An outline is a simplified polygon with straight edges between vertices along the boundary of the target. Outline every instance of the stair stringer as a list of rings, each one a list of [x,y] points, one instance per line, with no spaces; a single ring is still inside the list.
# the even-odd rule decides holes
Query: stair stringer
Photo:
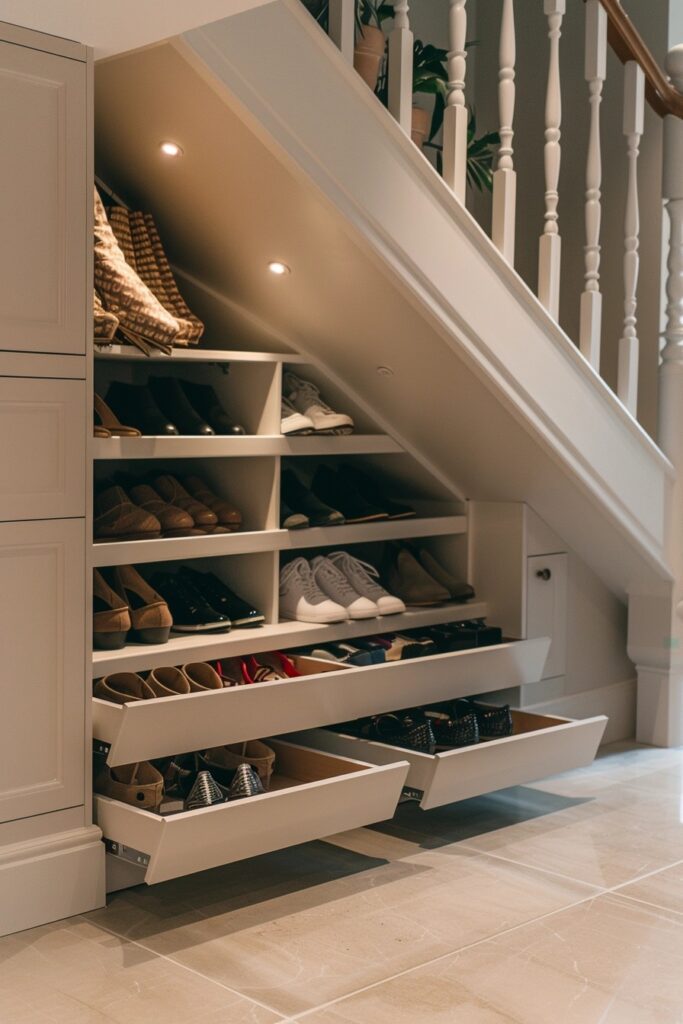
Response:
[[[622,595],[644,582],[670,578],[665,557],[666,510],[673,476],[672,466],[558,327],[425,160],[295,0],[278,0],[266,6],[186,34],[177,44],[183,54],[289,168],[308,183],[313,182],[355,235],[444,341],[444,365],[434,369],[441,377],[452,353],[451,373],[464,363],[480,387],[494,394],[500,407],[500,451],[484,453],[490,467],[484,482],[457,452],[431,451],[429,460],[469,496],[525,499],[595,570],[607,584]],[[505,433],[511,417],[534,439],[534,476],[544,483],[534,488],[528,468],[520,464],[519,447],[509,452]],[[309,339],[297,337],[296,346],[335,372],[335,352],[312,350]],[[359,353],[359,380],[367,373],[367,353]],[[510,459],[516,460],[516,482],[510,479]]]

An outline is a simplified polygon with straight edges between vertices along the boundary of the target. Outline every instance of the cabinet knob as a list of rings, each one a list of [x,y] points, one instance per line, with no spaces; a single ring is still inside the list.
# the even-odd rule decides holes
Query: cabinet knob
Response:
[[[547,581],[551,579],[552,574],[550,569],[545,568],[536,572],[537,578]]]

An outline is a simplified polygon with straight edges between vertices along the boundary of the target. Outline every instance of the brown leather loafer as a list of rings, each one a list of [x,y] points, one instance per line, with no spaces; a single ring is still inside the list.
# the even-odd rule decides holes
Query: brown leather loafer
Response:
[[[162,644],[168,641],[173,619],[167,603],[132,566],[117,566],[108,571],[112,587],[127,603],[130,610],[131,624],[131,638],[141,643],[154,644]]]
[[[219,526],[225,527],[232,531],[238,531],[242,523],[242,514],[234,505],[213,493],[204,481],[196,476],[187,476],[183,481],[185,487],[191,496],[203,504],[216,514]]]
[[[173,537],[190,536],[201,531],[195,530],[194,520],[188,512],[163,500],[157,492],[150,485],[142,483],[130,487],[128,493],[137,506],[156,517],[160,521],[163,537]]]
[[[136,506],[121,487],[111,486],[96,495],[94,505],[95,520],[94,525],[94,541],[107,541],[159,538],[162,526],[156,516]]]
[[[130,672],[120,672],[104,677],[96,682],[94,689],[94,696],[121,705],[147,699],[153,699],[156,695],[154,691],[140,675]]]
[[[395,556],[395,560],[389,566],[386,573],[386,580],[387,586],[391,593],[399,596],[406,604],[416,606],[428,606],[449,601],[451,597],[449,591],[433,578],[429,574],[408,549],[399,548]]]
[[[187,491],[177,479],[171,475],[165,474],[154,479],[153,487],[165,501],[189,513],[193,520],[195,526],[210,532],[218,523],[218,516],[211,509],[191,495]]]
[[[131,618],[127,601],[112,589],[98,570],[93,570],[93,645],[95,649],[114,650],[122,648],[125,644],[128,633],[132,626]]]

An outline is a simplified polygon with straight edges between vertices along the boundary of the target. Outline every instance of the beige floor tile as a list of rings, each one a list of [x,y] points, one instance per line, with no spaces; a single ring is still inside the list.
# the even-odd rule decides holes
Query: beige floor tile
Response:
[[[207,903],[203,906],[196,888],[191,911],[182,907],[176,915],[158,886],[154,893],[120,894],[107,910],[94,916],[163,954],[286,1014],[295,1014],[475,941],[593,895],[593,888],[464,851],[441,849],[378,864],[359,873],[345,873],[308,888],[271,895],[272,883],[266,876],[262,892],[254,875],[244,878],[244,868],[236,864],[222,875],[223,903],[219,878],[206,888]],[[326,854],[328,862],[346,863],[352,853],[334,848]]]
[[[672,867],[660,871],[636,882],[620,888],[617,894],[647,902],[668,911],[683,914],[683,862]]]
[[[355,995],[303,1018],[306,1024],[411,1024],[424,1021],[433,1024],[680,1024],[683,1019],[683,922],[677,915],[663,913],[631,901],[608,895],[556,914],[495,939],[487,941]]]
[[[278,1016],[227,990],[133,944],[111,935],[85,920],[77,918],[0,939],[0,1020],[5,1024],[136,1024],[216,1024],[230,1020],[230,1024],[274,1024]]]

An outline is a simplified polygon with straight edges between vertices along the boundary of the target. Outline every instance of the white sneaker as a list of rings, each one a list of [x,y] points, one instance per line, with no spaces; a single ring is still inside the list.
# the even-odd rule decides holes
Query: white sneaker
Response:
[[[305,558],[299,557],[283,567],[280,573],[280,584],[279,588],[281,617],[305,622],[324,623],[348,620],[346,608],[330,599],[318,587],[309,564]]]
[[[312,421],[315,431],[320,432],[339,434],[348,434],[353,431],[354,425],[352,418],[348,415],[335,412],[321,400],[319,389],[313,383],[300,378],[288,371],[284,376],[284,389],[289,403],[300,413]]]
[[[311,568],[316,583],[325,594],[335,602],[345,608],[349,618],[354,619],[362,619],[376,617],[379,613],[377,605],[372,601],[358,593],[353,587],[345,575],[327,558],[323,556],[317,556],[311,563]]]
[[[330,554],[328,558],[345,576],[355,591],[359,594],[375,603],[379,615],[388,615],[406,612],[406,606],[400,598],[390,594],[384,589],[378,581],[379,573],[375,567],[353,556],[345,551],[337,551]]]
[[[314,432],[314,425],[312,420],[295,409],[287,399],[283,395],[281,403],[281,432],[283,435],[300,434],[309,434]]]

